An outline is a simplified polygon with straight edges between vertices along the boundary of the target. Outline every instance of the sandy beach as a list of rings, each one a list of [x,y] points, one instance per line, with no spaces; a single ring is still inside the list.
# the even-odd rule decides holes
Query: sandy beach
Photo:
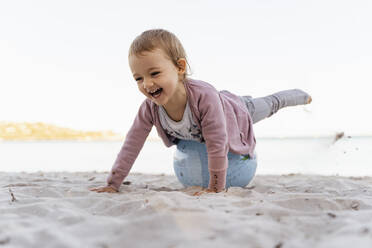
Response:
[[[344,177],[292,174],[277,176],[258,176],[245,188],[230,188],[225,192],[192,196],[200,187],[183,188],[175,176],[132,173],[127,177],[119,192],[114,194],[90,192],[88,188],[103,185],[108,173],[87,172],[9,173],[2,172],[0,176],[1,185],[0,200],[0,247],[134,247],[271,247],[275,248],[294,247],[372,247],[372,177]]]

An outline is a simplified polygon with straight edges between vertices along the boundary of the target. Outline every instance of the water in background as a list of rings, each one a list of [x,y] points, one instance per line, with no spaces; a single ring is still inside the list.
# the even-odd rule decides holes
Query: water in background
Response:
[[[258,163],[257,174],[273,174],[304,173],[327,175],[354,176],[372,176],[372,137],[361,137],[343,138],[333,144],[333,138],[257,138],[257,150]],[[56,141],[39,142],[0,142],[0,171],[12,172],[59,171],[109,171],[123,142],[111,141],[98,142]],[[159,141],[148,141],[145,145],[130,172],[157,173],[174,174],[172,160],[175,147],[167,148]]]

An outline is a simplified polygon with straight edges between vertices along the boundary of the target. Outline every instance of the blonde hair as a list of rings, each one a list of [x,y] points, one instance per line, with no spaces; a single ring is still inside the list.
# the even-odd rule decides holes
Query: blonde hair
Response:
[[[162,29],[151,29],[144,32],[135,38],[130,47],[129,52],[129,56],[134,55],[136,56],[141,54],[146,51],[149,52],[153,51],[156,49],[161,49],[177,68],[179,66],[177,62],[181,57],[185,59],[187,64],[183,80],[186,79],[189,74],[187,67],[191,68],[190,67],[187,58],[186,53],[181,43],[177,37],[172,33],[166,30]]]

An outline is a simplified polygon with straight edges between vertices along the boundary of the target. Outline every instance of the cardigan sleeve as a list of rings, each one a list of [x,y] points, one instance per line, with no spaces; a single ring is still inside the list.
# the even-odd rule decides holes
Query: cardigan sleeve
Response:
[[[199,106],[202,134],[206,144],[208,156],[208,166],[210,174],[209,189],[219,192],[225,188],[226,184],[226,175],[228,164],[227,154],[228,152],[228,137],[226,127],[226,120],[222,103],[218,91],[209,91],[208,93],[204,94],[200,97]]]
[[[151,113],[151,107],[148,101],[146,99],[140,107],[136,117],[131,127],[126,136],[123,146],[118,154],[114,164],[110,173],[107,179],[107,184],[113,187],[117,190],[119,190],[121,184],[125,178],[128,174],[137,157],[145,142],[145,141],[151,130],[153,125],[153,121]]]

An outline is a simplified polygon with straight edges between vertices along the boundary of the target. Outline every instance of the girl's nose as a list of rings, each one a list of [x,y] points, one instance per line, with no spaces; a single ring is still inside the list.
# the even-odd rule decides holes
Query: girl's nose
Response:
[[[149,80],[144,80],[144,84],[143,85],[144,89],[149,89],[154,85],[152,81],[150,80],[152,79],[147,79]]]

